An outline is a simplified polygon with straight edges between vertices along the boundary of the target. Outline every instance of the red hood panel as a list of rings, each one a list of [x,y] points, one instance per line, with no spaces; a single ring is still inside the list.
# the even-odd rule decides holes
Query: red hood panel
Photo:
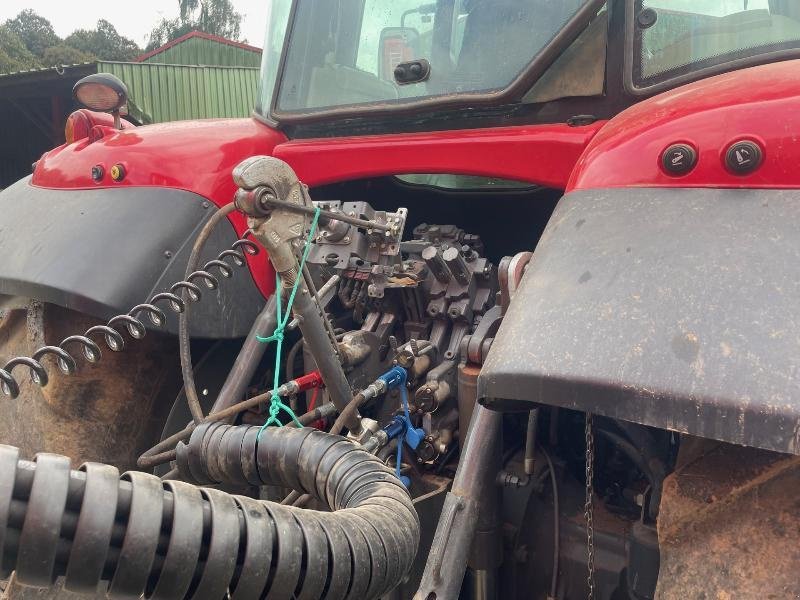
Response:
[[[233,168],[244,158],[254,155],[273,155],[289,163],[303,181],[312,186],[339,181],[404,173],[445,173],[482,175],[512,179],[563,189],[579,157],[604,122],[579,127],[557,124],[343,138],[288,141],[282,134],[253,119],[234,119],[168,123],[120,131],[105,126],[92,131],[101,135],[96,141],[83,140],[57,148],[43,156],[34,171],[33,184],[40,187],[68,189],[126,186],[149,186],[178,188],[196,193],[221,206],[231,202],[235,190],[231,175]],[[274,286],[270,272],[260,258],[253,270],[260,289],[267,294]],[[123,180],[115,183],[110,176],[111,167],[120,163],[126,172]],[[240,235],[246,228],[245,218],[233,213],[231,220]],[[96,183],[92,178],[92,168],[99,165],[104,171],[104,177]]]
[[[800,61],[792,60],[735,71],[683,86],[643,101],[614,117],[592,140],[573,172],[568,189],[580,189],[637,186],[696,187],[794,188],[800,186],[796,167],[800,162],[800,109],[800,80],[797,75]],[[725,154],[730,145],[744,139],[753,140],[762,147],[765,156],[759,169],[747,175],[735,175],[725,167]],[[662,152],[674,143],[688,143],[697,150],[698,160],[693,170],[682,176],[667,175],[660,163]]]
[[[111,128],[100,128],[104,136],[93,143],[89,138],[51,150],[38,162],[32,178],[33,185],[50,188],[69,189],[127,186],[148,186],[176,188],[190,191],[210,200],[219,207],[232,202],[235,187],[231,175],[233,168],[245,157],[260,154],[271,154],[277,144],[287,140],[282,134],[252,119],[226,119],[167,123],[117,131]],[[263,252],[255,257],[247,256],[254,279],[261,292],[268,296],[274,289],[274,275]],[[248,228],[244,216],[237,212],[228,217],[240,236]],[[111,179],[110,170],[114,164],[123,164],[126,175],[118,184]],[[92,181],[92,167],[102,166],[105,174],[101,182]]]

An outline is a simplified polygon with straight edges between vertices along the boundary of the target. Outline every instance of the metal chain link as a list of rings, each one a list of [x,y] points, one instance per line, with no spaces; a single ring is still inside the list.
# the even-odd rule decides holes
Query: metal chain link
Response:
[[[586,522],[587,540],[587,579],[588,591],[587,600],[594,600],[595,581],[594,564],[594,537],[593,514],[593,494],[594,458],[593,415],[590,413],[586,413],[585,428],[585,458],[586,462],[585,469],[586,476],[585,501],[585,506],[584,517]]]

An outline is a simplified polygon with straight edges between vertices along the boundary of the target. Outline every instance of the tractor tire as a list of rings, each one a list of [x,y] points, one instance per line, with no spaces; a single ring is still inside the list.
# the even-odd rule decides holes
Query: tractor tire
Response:
[[[15,368],[13,374],[20,384],[20,395],[15,399],[0,394],[0,443],[18,446],[24,458],[32,458],[38,452],[53,452],[71,457],[75,467],[87,461],[112,464],[122,471],[135,469],[138,456],[159,440],[166,420],[181,386],[177,340],[172,336],[149,331],[141,340],[131,339],[124,331],[125,347],[121,352],[112,352],[102,340],[96,339],[102,350],[102,358],[96,363],[88,362],[77,347],[68,348],[78,363],[74,375],[63,375],[50,357],[42,359],[50,380],[44,388],[34,383],[24,367]],[[0,366],[14,356],[31,356],[37,348],[48,344],[55,345],[70,335],[83,334],[88,328],[102,323],[93,317],[53,305],[20,298],[0,298],[5,301],[0,305]],[[38,589],[18,585],[13,574],[1,587],[0,600],[74,600],[88,597],[63,590],[61,579],[51,589]],[[99,590],[96,599],[105,598],[105,590]]]
[[[87,362],[77,346],[67,348],[77,361],[77,372],[67,376],[59,370],[51,356],[42,359],[50,380],[43,388],[33,382],[27,369],[21,365],[12,372],[20,384],[20,395],[15,399],[0,394],[0,443],[18,446],[25,458],[32,458],[36,452],[52,452],[70,456],[76,466],[88,460],[111,464],[123,471],[135,468],[137,456],[158,441],[173,401],[181,386],[176,338],[150,331],[143,339],[134,340],[124,331],[125,347],[121,352],[112,352],[102,340],[96,339],[102,351],[102,358],[96,363]],[[14,356],[32,356],[36,349],[48,344],[56,345],[67,336],[81,334],[100,321],[89,316],[53,305],[19,298],[6,298],[0,306],[0,366]]]

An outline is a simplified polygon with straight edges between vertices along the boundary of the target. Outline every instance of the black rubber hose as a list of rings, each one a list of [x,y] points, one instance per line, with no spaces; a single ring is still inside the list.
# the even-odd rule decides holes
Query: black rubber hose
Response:
[[[46,588],[62,575],[68,591],[95,594],[99,581],[108,582],[110,597],[178,599],[191,598],[218,600],[230,592],[231,598],[288,598],[308,599],[377,598],[397,585],[409,570],[418,544],[419,522],[407,492],[391,472],[374,457],[344,439],[310,429],[271,428],[257,441],[258,427],[236,427],[215,423],[197,427],[188,446],[182,445],[178,456],[191,454],[194,467],[206,478],[217,472],[225,478],[250,476],[252,480],[299,487],[336,512],[312,511],[196,487],[180,481],[162,481],[146,473],[130,472],[120,476],[115,467],[88,463],[75,472],[66,457],[40,453],[34,462],[19,460],[17,448],[0,445],[0,576],[5,577],[14,569],[21,584]]]
[[[200,423],[203,419],[204,415],[196,389],[191,354],[188,324],[190,304],[187,289],[182,289],[182,298],[185,304],[185,309],[180,313],[178,327],[179,351],[185,395],[194,423]],[[231,203],[220,209],[206,222],[195,241],[188,261],[184,279],[188,280],[190,275],[198,268],[201,252],[216,226],[237,208]]]

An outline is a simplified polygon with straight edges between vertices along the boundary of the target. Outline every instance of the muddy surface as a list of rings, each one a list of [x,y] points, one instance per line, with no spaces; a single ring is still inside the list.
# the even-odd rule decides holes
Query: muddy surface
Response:
[[[676,470],[665,482],[658,528],[661,551],[661,566],[656,598],[660,600],[689,598],[701,600],[778,600],[800,598],[800,459],[792,456],[693,438],[683,445]]]

